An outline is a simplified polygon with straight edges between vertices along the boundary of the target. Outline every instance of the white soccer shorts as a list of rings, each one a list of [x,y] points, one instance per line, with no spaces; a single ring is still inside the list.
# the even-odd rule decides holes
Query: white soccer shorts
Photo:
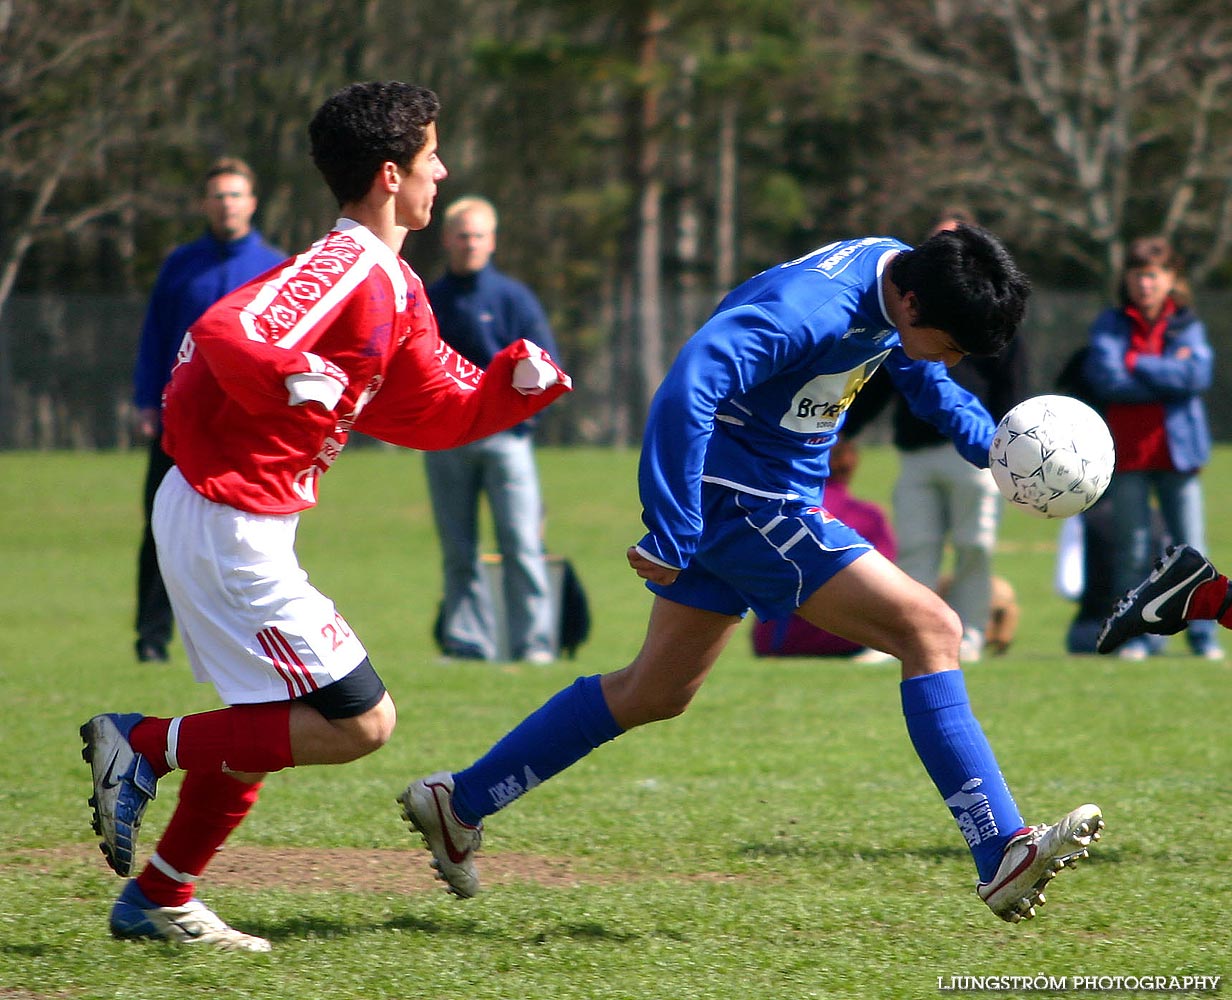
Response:
[[[201,683],[212,683],[226,705],[292,700],[342,678],[364,661],[368,653],[329,599],[311,585],[293,550],[299,515],[257,515],[212,502],[192,489],[177,468],[170,470],[156,494],[152,521],[160,568],[194,676]]]

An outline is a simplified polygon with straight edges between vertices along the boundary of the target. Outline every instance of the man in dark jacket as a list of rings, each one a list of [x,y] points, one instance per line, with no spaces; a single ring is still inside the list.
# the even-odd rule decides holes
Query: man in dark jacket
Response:
[[[257,206],[254,172],[242,159],[227,157],[216,160],[205,175],[202,207],[208,230],[196,240],[175,248],[163,263],[152,290],[140,338],[134,373],[134,402],[138,433],[150,443],[144,491],[145,526],[139,556],[136,626],[136,651],[139,661],[165,662],[174,619],[159,569],[150,523],[154,494],[172,463],[161,447],[161,400],[186,331],[210,306],[241,285],[281,262],[286,255],[269,245],[252,223]]]
[[[555,659],[557,631],[542,538],[542,502],[533,451],[533,420],[455,450],[427,453],[425,461],[436,526],[442,549],[444,588],[440,635],[443,652],[453,658],[494,660],[501,656],[545,664]],[[471,196],[454,201],[445,211],[443,239],[448,258],[447,273],[426,289],[444,341],[473,364],[485,369],[498,350],[524,337],[556,358],[560,357],[542,306],[528,287],[497,270],[490,261],[496,246],[497,212],[487,200]],[[508,634],[499,636],[493,598],[478,552],[478,513],[481,494],[486,494],[501,555],[500,578]]]

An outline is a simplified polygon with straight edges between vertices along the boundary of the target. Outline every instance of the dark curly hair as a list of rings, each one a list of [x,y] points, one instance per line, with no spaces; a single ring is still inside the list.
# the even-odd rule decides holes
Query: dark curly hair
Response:
[[[390,161],[407,168],[424,145],[426,127],[437,119],[440,109],[439,99],[433,91],[415,85],[398,82],[353,83],[325,100],[309,124],[312,158],[340,206],[363,199],[382,163]]]
[[[919,308],[918,325],[946,331],[961,350],[973,355],[996,355],[1013,339],[1024,316],[1031,285],[1000,241],[985,229],[963,223],[952,230],[939,231],[915,248],[900,254],[890,262],[890,278],[900,293],[914,292]]]

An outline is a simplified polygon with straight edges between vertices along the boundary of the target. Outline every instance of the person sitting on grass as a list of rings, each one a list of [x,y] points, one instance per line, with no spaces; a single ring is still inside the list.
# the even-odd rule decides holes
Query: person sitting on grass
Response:
[[[1016,336],[1030,285],[995,236],[974,226],[958,226],[911,248],[894,239],[875,237],[838,241],[757,275],[730,292],[707,322],[684,344],[653,399],[646,426],[638,476],[646,533],[625,555],[654,596],[643,646],[628,666],[600,676],[581,677],[533,712],[468,768],[414,779],[399,797],[405,819],[424,836],[439,875],[457,896],[472,897],[480,888],[475,855],[482,842],[482,820],[628,730],[684,713],[750,607],[763,619],[791,614],[859,644],[883,650],[901,661],[901,701],[910,740],[970,849],[978,875],[977,893],[996,915],[1010,923],[1034,916],[1046,882],[1085,853],[1104,825],[1098,805],[1080,805],[1052,825],[1025,825],[967,696],[958,658],[963,629],[957,614],[929,587],[912,579],[823,506],[829,456],[852,398],[882,363],[915,413],[935,423],[973,465],[986,466],[995,423],[977,398],[948,378],[946,368],[968,354],[995,354]],[[741,807],[757,809],[754,795]]]

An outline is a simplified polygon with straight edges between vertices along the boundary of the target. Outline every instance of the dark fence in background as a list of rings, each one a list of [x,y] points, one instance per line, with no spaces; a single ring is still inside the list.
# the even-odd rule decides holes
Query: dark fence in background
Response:
[[[145,301],[134,297],[95,295],[35,295],[12,297],[0,319],[0,449],[109,449],[135,446],[131,425],[131,372]],[[1030,347],[1032,392],[1050,392],[1062,363],[1085,341],[1087,328],[1103,302],[1096,293],[1035,291],[1024,335]],[[1216,439],[1232,441],[1232,292],[1207,292],[1196,298],[1217,357],[1215,384],[1206,399]],[[869,434],[884,435],[884,425]]]
[[[143,298],[100,295],[18,295],[7,301],[0,323],[0,449],[80,449],[123,448],[134,444],[131,418],[132,368],[145,306]]]

